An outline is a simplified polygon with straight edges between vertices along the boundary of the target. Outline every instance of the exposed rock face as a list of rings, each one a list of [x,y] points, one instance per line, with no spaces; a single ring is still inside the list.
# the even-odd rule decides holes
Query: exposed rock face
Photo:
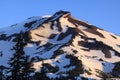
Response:
[[[120,63],[120,37],[113,34],[97,27],[86,22],[82,21],[76,19],[71,16],[70,12],[62,11],[57,11],[53,16],[49,17],[32,17],[28,19],[24,22],[19,24],[13,25],[14,26],[8,28],[0,29],[0,51],[2,51],[2,56],[0,56],[0,66],[7,68],[9,67],[7,63],[8,63],[9,58],[12,56],[13,52],[11,50],[16,42],[16,36],[21,32],[23,32],[24,37],[23,37],[25,41],[27,44],[24,48],[25,53],[30,56],[31,61],[33,65],[32,64],[32,69],[33,67],[35,71],[39,71],[39,70],[42,66],[42,61],[44,61],[44,67],[45,65],[48,69],[47,73],[46,73],[49,77],[54,78],[60,76],[65,76],[70,75],[74,77],[76,76],[78,80],[79,79],[86,79],[84,78],[93,79],[100,79],[102,78],[96,75],[100,75],[95,71],[97,70],[101,71],[107,74],[109,74],[115,77],[120,77],[120,69],[119,71],[120,66],[119,61]]]

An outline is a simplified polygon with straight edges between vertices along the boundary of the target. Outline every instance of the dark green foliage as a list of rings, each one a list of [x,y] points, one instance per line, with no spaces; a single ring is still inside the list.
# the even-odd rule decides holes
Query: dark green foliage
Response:
[[[0,80],[5,80],[5,76],[6,78],[5,73],[6,67],[2,66],[0,66]]]
[[[30,80],[29,77],[29,71],[30,67],[29,56],[26,56],[24,50],[24,46],[26,45],[25,41],[23,37],[23,33],[21,32],[17,37],[17,42],[13,48],[12,51],[13,49],[14,53],[12,57],[10,59],[8,63],[10,65],[10,69],[8,71],[11,75],[8,76],[9,80]]]
[[[0,66],[0,80],[2,80],[3,74],[3,70]]]

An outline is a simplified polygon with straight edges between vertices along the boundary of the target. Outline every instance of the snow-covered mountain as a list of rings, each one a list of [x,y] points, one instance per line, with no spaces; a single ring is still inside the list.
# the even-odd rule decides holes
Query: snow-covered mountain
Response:
[[[52,16],[33,17],[29,18],[22,22],[21,23],[12,25],[12,26],[0,29],[0,67],[3,66],[9,68],[8,61],[13,55],[14,51],[12,50],[11,50],[16,43],[17,34],[18,36],[22,30],[23,34],[24,32],[24,37],[26,44],[24,48],[25,54],[30,56],[31,62],[34,65],[30,66],[35,69],[34,72],[40,71],[43,61],[48,70],[49,71],[45,74],[51,78],[55,78],[61,76],[65,76],[70,75],[76,77],[76,80],[93,79],[97,80],[101,79],[112,78],[119,78],[120,76],[120,37],[97,27],[86,22],[79,20],[78,20],[73,17],[72,17],[70,12],[62,11],[58,11]]]

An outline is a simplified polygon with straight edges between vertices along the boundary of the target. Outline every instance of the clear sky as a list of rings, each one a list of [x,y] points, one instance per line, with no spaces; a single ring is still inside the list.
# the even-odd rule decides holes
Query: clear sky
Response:
[[[59,10],[63,10],[70,11],[75,18],[86,21],[99,27],[106,30],[116,34],[119,35],[120,35],[120,0],[0,0],[0,28],[3,27],[5,27],[13,24],[18,23],[30,17],[34,16],[51,15],[55,13],[55,12]]]

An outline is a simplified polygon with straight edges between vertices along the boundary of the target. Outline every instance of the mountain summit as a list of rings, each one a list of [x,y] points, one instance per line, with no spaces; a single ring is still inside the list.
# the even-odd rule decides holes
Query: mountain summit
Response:
[[[36,79],[31,76],[33,76],[37,74],[38,76],[42,75],[37,73],[41,73],[43,68],[45,69],[44,75],[46,75],[49,79],[54,80],[63,80],[61,79],[69,80],[67,79],[74,80],[83,80],[87,79],[91,80],[96,79],[94,80],[113,78],[119,78],[120,76],[120,37],[95,26],[83,21],[75,19],[71,14],[70,12],[64,11],[60,11],[56,12],[53,16],[35,17],[31,17],[22,22],[21,23],[12,25],[12,26],[0,29],[0,68],[1,76],[6,75],[1,79],[5,80],[6,76],[10,76],[11,74],[13,77],[12,70],[12,65],[20,63],[18,59],[22,55],[27,55],[27,59],[25,56],[21,58],[25,60],[29,61],[29,74],[32,78],[26,80],[39,80],[38,78]],[[19,70],[20,72],[21,73],[25,73],[20,69],[24,66],[21,66]],[[16,56],[17,57],[15,62],[11,61],[14,60],[14,56]],[[46,79],[40,79],[43,80],[48,80]],[[18,48],[18,47],[22,47],[23,48]],[[24,51],[24,54],[20,54],[23,53]]]

